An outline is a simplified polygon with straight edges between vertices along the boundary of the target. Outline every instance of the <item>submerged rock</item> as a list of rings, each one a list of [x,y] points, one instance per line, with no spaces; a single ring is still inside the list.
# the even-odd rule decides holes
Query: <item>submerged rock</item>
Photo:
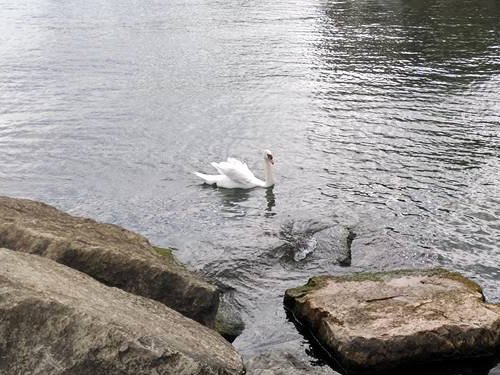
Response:
[[[103,285],[87,275],[47,259],[28,254],[0,249],[0,374],[21,374],[44,375],[69,374],[145,375],[156,374],[195,375],[239,375],[244,373],[242,361],[238,353],[220,335],[158,302]]]
[[[320,253],[334,250],[335,248],[336,252],[332,256],[331,261],[342,266],[347,266],[351,265],[351,245],[355,235],[350,229],[344,226],[335,226],[326,228],[313,234],[313,237],[317,243],[316,247]]]
[[[215,330],[223,336],[227,341],[232,342],[244,331],[245,325],[241,317],[239,312],[235,306],[233,301],[229,301],[227,296],[224,295],[220,301],[219,308],[217,312],[215,326]]]
[[[313,277],[305,286],[287,290],[285,296],[285,305],[297,320],[305,325],[326,350],[337,359],[341,366],[350,371],[381,372],[414,365],[448,360],[474,358],[493,355],[500,350],[500,306],[486,303],[479,285],[455,273],[440,269],[423,271],[399,271],[384,273],[363,273],[342,277],[327,276]]]
[[[290,221],[283,226],[280,232],[280,236],[286,243],[279,248],[295,260],[295,262],[299,262],[305,259],[320,259],[327,260],[333,264],[337,264],[348,267],[351,263],[351,244],[355,234],[346,226],[338,225],[331,225],[323,224],[317,221]]]
[[[75,217],[42,203],[28,200],[0,197],[0,247],[40,255],[81,271],[108,285],[122,289],[132,293],[157,300],[189,317],[210,327],[214,326],[219,300],[219,289],[188,270],[174,259],[170,252],[151,246],[145,237],[115,225],[99,223],[93,220]]]

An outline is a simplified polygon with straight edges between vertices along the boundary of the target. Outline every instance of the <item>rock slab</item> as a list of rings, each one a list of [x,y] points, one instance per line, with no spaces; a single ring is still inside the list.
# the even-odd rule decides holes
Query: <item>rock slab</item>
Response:
[[[107,285],[117,287],[132,293],[154,299],[209,327],[214,327],[219,300],[219,290],[175,261],[172,256],[161,256],[145,237],[115,225],[99,223],[90,219],[74,217],[46,204],[29,200],[0,197],[0,247],[35,254],[46,257],[83,272]]]
[[[342,277],[326,276],[312,277],[305,286],[287,290],[285,296],[285,306],[299,323],[304,324],[321,344],[340,364],[344,369],[355,372],[384,372],[407,367],[435,362],[495,355],[500,349],[500,305],[485,303],[481,288],[475,283],[458,274],[441,269],[422,271],[399,271],[384,273],[363,273]]]
[[[87,275],[45,258],[0,248],[0,374],[55,375],[59,374],[154,375],[239,375],[244,373],[241,357],[219,334],[158,302],[103,285]]]

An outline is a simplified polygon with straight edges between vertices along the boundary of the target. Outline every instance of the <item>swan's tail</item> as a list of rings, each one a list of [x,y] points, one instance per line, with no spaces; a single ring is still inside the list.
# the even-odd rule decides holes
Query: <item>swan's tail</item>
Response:
[[[212,185],[217,183],[217,181],[219,181],[221,177],[221,175],[209,175],[197,172],[193,172],[196,176],[200,178],[206,183]]]

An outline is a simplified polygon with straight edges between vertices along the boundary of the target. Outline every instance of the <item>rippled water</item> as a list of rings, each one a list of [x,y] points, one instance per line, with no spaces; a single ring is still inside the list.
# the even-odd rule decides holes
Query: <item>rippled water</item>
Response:
[[[482,284],[489,301],[500,302],[500,191],[499,187],[500,77],[500,6],[497,1],[363,0],[320,1],[276,0],[266,2],[202,0],[138,1],[100,1],[0,0],[0,194],[43,200],[73,213],[123,225],[146,235],[158,244],[178,248],[177,257],[221,283],[241,312],[247,328],[234,344],[247,358],[274,350],[286,350],[303,362],[313,361],[306,343],[285,316],[281,301],[284,289],[304,283],[313,274],[441,265],[462,272]],[[339,223],[353,228],[352,266],[339,267],[324,259],[289,259],[275,249],[282,243],[279,232],[289,221]],[[244,160],[261,176],[261,148],[272,148],[276,157],[277,186],[272,190],[227,191],[201,186],[191,170],[211,171],[208,163],[233,155]]]

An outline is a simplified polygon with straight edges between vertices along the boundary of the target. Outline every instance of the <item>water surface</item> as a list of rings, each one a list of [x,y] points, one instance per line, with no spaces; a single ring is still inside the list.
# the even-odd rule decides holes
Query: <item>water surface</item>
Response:
[[[241,313],[247,328],[234,344],[247,358],[276,350],[289,352],[300,361],[315,362],[304,339],[287,319],[281,303],[284,289],[304,283],[311,275],[438,265],[462,272],[481,284],[489,301],[500,302],[500,191],[499,187],[500,77],[500,4],[494,0],[467,1],[393,0],[276,0],[264,2],[249,0],[94,1],[0,0],[0,194],[43,200],[69,212],[119,224],[148,236],[156,244],[174,247],[178,257],[223,286]],[[296,261],[275,250],[282,242],[279,231],[292,220],[307,224],[322,221],[349,226],[357,235],[352,245],[352,266],[342,267],[314,257]],[[276,156],[277,185],[273,190],[227,191],[201,186],[191,170],[210,171],[209,163],[232,155],[245,160],[257,175],[262,175],[260,150],[269,147]],[[475,373],[500,374],[488,364]]]

